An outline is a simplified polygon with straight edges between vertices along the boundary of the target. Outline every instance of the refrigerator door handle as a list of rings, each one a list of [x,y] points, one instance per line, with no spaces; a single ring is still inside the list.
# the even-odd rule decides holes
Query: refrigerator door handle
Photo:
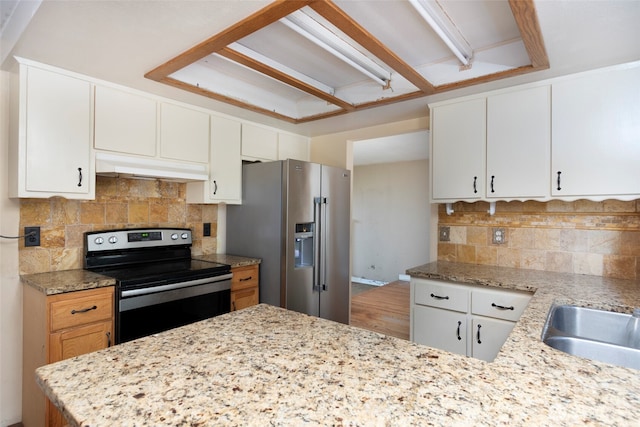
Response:
[[[313,284],[312,286],[313,292],[321,292],[320,281],[320,251],[321,247],[320,240],[320,233],[321,221],[320,216],[322,200],[320,197],[314,197],[314,220],[315,224],[313,234],[314,232],[314,252],[313,275]]]
[[[327,255],[326,250],[327,246],[326,242],[327,236],[327,231],[326,227],[327,219],[327,200],[326,196],[321,198],[320,213],[320,249],[320,263],[319,267],[320,273],[319,275],[320,279],[320,291],[327,291],[326,277],[327,277],[326,271],[327,265],[326,259]]]

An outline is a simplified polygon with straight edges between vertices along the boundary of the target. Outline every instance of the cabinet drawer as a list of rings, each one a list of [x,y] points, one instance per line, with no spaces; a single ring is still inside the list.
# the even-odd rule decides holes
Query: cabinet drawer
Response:
[[[50,303],[50,319],[51,331],[56,331],[62,329],[81,325],[103,320],[110,320],[113,315],[113,288],[106,288],[106,291],[98,290],[82,291],[71,294],[65,294],[53,297]]]
[[[455,285],[437,281],[420,279],[414,279],[414,300],[416,304],[429,306],[462,312],[468,312],[469,289],[461,285]]]
[[[233,275],[231,285],[231,292],[235,291],[249,288],[254,287],[258,287],[259,283],[259,270],[257,265],[253,265],[255,266],[239,267],[232,269]]]
[[[527,305],[531,297],[528,293],[488,290],[476,290],[474,289],[472,293],[471,302],[472,313],[479,315],[513,321],[517,321],[520,317]]]

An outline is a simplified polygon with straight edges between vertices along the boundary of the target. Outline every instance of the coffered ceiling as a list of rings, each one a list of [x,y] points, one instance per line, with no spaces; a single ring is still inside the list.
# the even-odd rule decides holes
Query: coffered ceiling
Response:
[[[537,68],[525,46],[529,45],[527,33],[535,34],[537,30],[521,30],[519,22],[528,22],[527,11],[516,12],[507,0],[437,0],[473,50],[471,68],[467,69],[406,0],[335,0],[334,4],[435,88],[431,94],[408,84],[403,69],[384,63],[385,56],[377,51],[370,52],[381,66],[390,68],[390,86],[386,89],[285,26],[277,15],[255,21],[253,32],[244,34],[231,32],[214,51],[233,43],[242,44],[319,81],[334,89],[334,96],[355,107],[347,114],[327,101],[272,78],[262,77],[252,70],[221,57],[214,58],[223,66],[213,68],[221,77],[212,79],[224,96],[206,96],[144,77],[162,65],[270,7],[273,0],[68,0],[64,1],[0,0],[0,56],[3,72],[15,66],[14,55],[251,121],[312,137],[371,128],[387,130],[386,125],[411,120],[423,122],[428,115],[428,103],[536,81],[605,66],[640,60],[640,0],[524,0],[524,6],[534,5],[539,27],[549,66]],[[191,64],[208,60],[211,54],[207,53],[197,59],[192,58],[166,77],[175,77]],[[320,14],[309,5],[291,0],[299,10],[315,16]],[[283,105],[282,116],[266,114]],[[336,114],[319,120],[310,120],[316,114]],[[230,90],[234,81],[244,92]],[[275,38],[278,34],[287,34],[283,41]],[[223,76],[228,87],[221,86]],[[355,31],[347,25],[345,32]]]
[[[278,0],[182,52],[146,74],[147,78],[257,112],[295,123],[301,123],[421,97],[462,87],[548,68],[549,62],[533,0],[481,0],[470,2],[415,0],[372,2],[341,0]]]

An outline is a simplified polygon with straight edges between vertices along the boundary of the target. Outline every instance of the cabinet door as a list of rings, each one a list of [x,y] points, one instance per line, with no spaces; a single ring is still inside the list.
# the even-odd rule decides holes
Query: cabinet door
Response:
[[[205,113],[169,103],[161,103],[160,132],[160,156],[165,158],[203,163],[207,163],[209,156],[209,115]]]
[[[26,137],[25,189],[27,193],[20,194],[21,197],[39,197],[27,192],[42,192],[58,194],[67,197],[77,194],[88,195],[91,191],[90,187],[91,179],[90,154],[92,130],[91,125],[91,88],[89,83],[75,78],[35,68],[28,67],[27,71],[26,92],[26,129],[24,135]]]
[[[486,99],[482,98],[434,107],[431,111],[432,128],[431,132],[432,138],[432,199],[442,201],[471,200],[480,198],[484,196],[484,192],[486,128]]]
[[[241,203],[242,175],[241,144],[241,123],[221,117],[211,117],[211,144],[209,196],[212,201],[220,202],[237,203]]]
[[[549,196],[550,144],[551,99],[549,85],[487,97],[487,147],[486,194],[487,198],[544,198]]]
[[[552,195],[559,197],[595,196],[622,196],[628,199],[636,198],[640,193],[640,89],[640,67],[636,67],[589,74],[560,81],[552,85],[552,120],[553,124],[552,139]]]
[[[309,161],[309,139],[305,137],[297,135],[282,133],[278,133],[278,159],[281,160],[292,159],[304,161]]]
[[[61,330],[50,335],[50,363],[51,363],[106,348],[111,345],[113,335],[112,326],[112,320],[95,323],[74,328]]]
[[[503,320],[486,318],[478,316],[472,317],[471,342],[471,356],[475,358],[487,361],[493,361],[511,332],[516,323]]]
[[[231,311],[236,311],[248,307],[256,305],[259,303],[258,292],[258,287],[253,287],[255,288],[250,288],[231,292]]]
[[[252,159],[263,160],[278,160],[278,133],[274,130],[247,124],[242,124],[242,156]]]
[[[466,314],[462,313],[439,309],[431,307],[418,306],[414,306],[412,319],[413,325],[413,341],[417,343],[463,355],[467,355],[467,325]]]
[[[94,145],[95,149],[114,151],[124,153],[151,156],[156,156],[157,128],[157,102],[151,99],[107,87],[95,86],[95,126]]]

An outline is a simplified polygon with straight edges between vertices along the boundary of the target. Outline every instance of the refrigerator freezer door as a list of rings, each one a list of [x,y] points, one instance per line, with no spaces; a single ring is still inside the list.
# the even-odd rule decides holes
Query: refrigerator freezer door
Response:
[[[284,258],[284,247],[282,235],[283,223],[283,204],[284,196],[282,180],[284,174],[282,162],[268,162],[245,165],[243,169],[243,205],[227,205],[227,238],[226,243],[227,253],[257,258],[261,258],[259,288],[260,302],[278,306],[284,306],[284,301],[281,297],[281,263]]]
[[[350,171],[323,165],[321,169],[321,181],[322,217],[320,241],[320,317],[348,324],[350,311],[350,278],[349,271],[350,249],[350,200],[351,178]]]
[[[286,245],[285,276],[282,291],[286,293],[286,308],[316,316],[320,315],[319,309],[317,280],[313,280],[317,275],[317,232],[318,228],[317,219],[317,209],[314,203],[314,198],[320,196],[320,165],[316,164],[292,160],[285,161],[287,189],[286,198],[286,218],[285,239]],[[303,265],[296,265],[296,239],[300,236],[296,232],[296,225],[313,223],[314,261]]]

